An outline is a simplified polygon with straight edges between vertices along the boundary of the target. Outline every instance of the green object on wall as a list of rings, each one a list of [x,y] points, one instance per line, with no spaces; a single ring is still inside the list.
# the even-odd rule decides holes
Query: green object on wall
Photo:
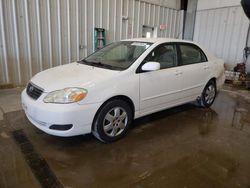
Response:
[[[93,42],[94,42],[93,46],[94,48],[93,50],[95,51],[100,49],[104,47],[105,45],[106,47],[106,32],[104,28],[94,28],[94,37]]]

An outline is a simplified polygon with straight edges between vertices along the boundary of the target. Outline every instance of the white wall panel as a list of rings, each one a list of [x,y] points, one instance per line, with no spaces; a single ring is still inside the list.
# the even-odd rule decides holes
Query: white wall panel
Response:
[[[174,0],[142,0],[149,3],[152,3],[158,5],[167,7],[179,10],[180,8],[180,1]]]
[[[241,0],[208,0],[210,1],[206,0],[198,0],[197,10],[202,10],[211,9],[227,7],[234,6],[239,6]]]
[[[93,52],[93,31],[94,27],[102,27],[106,29],[107,33],[107,43],[123,39],[142,36],[142,26],[146,25],[157,28],[161,24],[166,24],[166,30],[157,30],[160,37],[177,37],[182,30],[180,20],[182,20],[181,11],[175,10],[179,8],[179,3],[173,0],[161,1],[121,0],[0,0],[0,84],[7,84],[22,85],[26,84],[33,75],[45,69],[79,60]]]
[[[8,70],[7,57],[6,36],[5,31],[4,16],[3,18],[4,13],[3,0],[0,0],[0,82],[2,83],[6,83],[10,82],[9,77]]]
[[[199,43],[206,48],[211,52],[218,57],[223,58],[227,65],[230,70],[238,63],[243,62],[243,50],[245,46],[248,27],[249,25],[249,21],[245,15],[241,6],[234,6],[232,7],[218,8],[214,9],[198,10],[196,15],[196,19],[194,35],[194,41]]]

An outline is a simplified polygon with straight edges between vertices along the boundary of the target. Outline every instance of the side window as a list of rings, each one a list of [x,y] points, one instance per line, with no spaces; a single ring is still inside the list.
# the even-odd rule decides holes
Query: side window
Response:
[[[169,68],[177,66],[177,59],[176,46],[172,44],[165,44],[157,47],[145,58],[146,62],[152,61],[161,63],[160,64],[160,68],[162,69]]]
[[[185,65],[198,63],[207,61],[207,60],[203,52],[197,47],[193,45],[185,44],[181,44],[179,45],[181,54],[182,61],[182,65]]]

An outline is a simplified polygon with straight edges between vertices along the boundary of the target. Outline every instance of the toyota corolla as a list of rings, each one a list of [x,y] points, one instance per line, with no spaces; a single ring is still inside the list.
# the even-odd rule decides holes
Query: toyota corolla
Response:
[[[224,64],[223,60],[217,58],[206,52],[198,45],[192,42],[174,39],[156,38],[141,38],[121,41],[113,43],[103,48],[84,59],[80,61],[61,66],[55,67],[41,72],[35,75],[30,81],[22,93],[22,105],[27,117],[33,125],[45,132],[52,135],[65,137],[92,133],[95,137],[104,142],[112,142],[124,136],[127,132],[132,121],[137,118],[172,107],[197,100],[204,107],[209,107],[213,104],[218,90],[223,84],[225,79],[224,74]]]

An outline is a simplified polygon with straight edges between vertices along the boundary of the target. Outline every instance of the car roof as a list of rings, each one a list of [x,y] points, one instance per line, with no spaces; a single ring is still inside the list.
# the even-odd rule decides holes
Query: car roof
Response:
[[[195,44],[197,44],[191,41],[184,40],[172,38],[133,38],[131,39],[127,39],[122,41],[132,41],[143,42],[158,43],[173,42],[185,42]]]
[[[200,48],[201,48],[204,53],[205,53],[209,60],[211,58],[216,58],[213,55],[204,48],[195,42],[187,40],[178,39],[172,38],[134,38],[130,39],[126,39],[121,41],[127,41],[144,42],[153,43],[158,45],[158,44],[170,42],[176,42],[187,43],[194,44]]]

